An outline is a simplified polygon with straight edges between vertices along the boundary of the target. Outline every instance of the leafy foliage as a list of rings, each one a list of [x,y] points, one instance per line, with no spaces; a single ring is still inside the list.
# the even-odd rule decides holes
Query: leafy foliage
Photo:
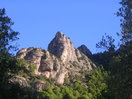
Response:
[[[121,20],[121,27],[122,29],[120,34],[122,37],[122,41],[125,42],[132,41],[132,0],[121,0],[120,5],[121,3],[121,9],[120,7],[118,13],[117,11],[117,16],[120,16],[121,17],[120,22]]]
[[[14,72],[14,69],[16,65],[13,64],[16,64],[16,60],[15,57],[14,57],[8,52],[12,49],[15,48],[17,48],[10,43],[14,41],[19,38],[16,36],[20,33],[14,31],[11,27],[13,24],[13,23],[9,17],[7,15],[6,17],[5,9],[0,9],[0,78],[1,78],[5,76],[11,72]]]
[[[122,17],[121,22],[122,32],[121,30],[122,39],[125,43],[124,48],[123,50],[118,50],[118,52],[115,51],[114,39],[110,36],[105,34],[102,38],[102,39],[96,46],[99,48],[105,48],[106,50],[105,52],[94,55],[91,57],[98,65],[103,64],[106,69],[103,69],[103,66],[99,67],[96,69],[90,72],[84,71],[80,71],[81,75],[73,77],[69,76],[70,77],[66,79],[67,82],[63,85],[58,85],[54,84],[52,79],[46,79],[45,77],[41,76],[35,76],[34,73],[35,67],[32,63],[27,65],[26,61],[21,59],[18,59],[8,52],[12,49],[17,47],[11,44],[11,43],[19,38],[16,36],[20,33],[14,31],[11,27],[14,23],[11,20],[5,13],[5,9],[0,9],[0,99],[12,99],[10,98],[17,99],[132,99],[132,59],[132,47],[131,43],[132,37],[132,1],[130,0],[123,0],[119,3],[123,6],[119,9],[117,15]],[[18,85],[13,85],[7,82],[8,81],[8,77],[12,76],[10,75],[18,75],[23,76],[30,81],[28,82],[31,83],[39,81],[41,81],[39,80],[46,82],[45,84],[45,88],[41,91],[37,91],[33,89],[30,89],[22,88]],[[34,50],[31,54],[36,54],[38,50]],[[74,63],[73,64],[74,66],[78,66],[78,64]],[[83,58],[81,57],[77,60],[82,60]],[[44,54],[43,58],[45,59],[46,57]],[[105,66],[109,66],[109,68],[106,68]]]
[[[113,36],[110,36],[105,33],[105,34],[106,35],[102,36],[102,40],[96,44],[96,47],[99,48],[103,48],[108,51],[110,52],[114,52],[115,50],[114,40],[115,41],[112,37]]]
[[[16,48],[16,47],[10,44],[12,42],[18,39],[17,35],[20,33],[14,31],[14,30],[10,27],[14,24],[8,16],[6,16],[5,9],[3,8],[4,9],[0,9],[0,51],[7,51],[11,49],[12,48]]]
[[[132,99],[132,89],[131,91],[132,87],[132,59],[131,61],[132,57],[132,48],[128,47],[130,48],[127,47],[125,52],[124,50],[122,53],[115,57],[113,59],[111,62],[110,68],[111,74],[111,80],[110,85],[114,94],[117,99]],[[131,51],[127,51],[129,50],[131,49]]]
[[[103,69],[99,68],[95,70],[89,73],[90,72],[86,72],[85,74],[86,78],[82,81],[76,81],[67,86],[68,85],[58,86],[53,86],[44,90],[41,92],[40,93],[39,97],[38,99],[44,98],[45,99],[109,99],[109,97],[108,92],[109,92],[107,88],[108,88],[107,83],[108,73],[105,71],[104,73]]]
[[[111,61],[110,68],[111,74],[110,87],[114,95],[115,99],[132,99],[132,59],[131,61],[132,57],[132,0],[123,0],[120,2],[121,6],[121,7],[117,13],[117,15],[121,17],[121,26],[122,30],[121,33],[122,39],[121,39],[123,42],[124,48],[119,50],[119,54],[112,59]]]

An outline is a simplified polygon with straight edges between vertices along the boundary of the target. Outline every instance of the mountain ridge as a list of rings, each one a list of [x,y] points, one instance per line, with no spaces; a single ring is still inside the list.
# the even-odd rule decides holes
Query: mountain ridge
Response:
[[[65,36],[62,32],[57,32],[57,33],[53,39],[48,46],[48,50],[43,50],[45,49],[30,47],[32,48],[25,48],[21,50],[17,53],[17,58],[26,60],[26,62],[30,64],[34,64],[36,68],[35,69],[35,74],[38,75],[42,75],[46,77],[46,78],[50,78],[55,80],[54,82],[58,84],[62,84],[65,82],[65,78],[66,78],[72,75],[73,76],[77,75],[81,75],[80,71],[84,70],[85,71],[90,71],[97,67],[96,66],[88,57],[78,50],[79,49],[74,48],[74,44],[71,42],[69,38]]]

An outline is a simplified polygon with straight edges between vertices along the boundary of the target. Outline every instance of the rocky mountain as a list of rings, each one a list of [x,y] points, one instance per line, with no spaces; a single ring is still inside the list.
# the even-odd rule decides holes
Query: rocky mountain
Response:
[[[46,50],[39,48],[33,48],[35,47],[21,49],[17,54],[17,57],[20,59],[25,59],[27,63],[36,65],[35,66],[35,74],[37,75],[41,75],[46,77],[47,78],[54,79],[54,83],[58,84],[62,84],[66,81],[64,80],[70,76],[76,77],[74,76],[78,75],[81,75],[81,72],[79,71],[90,71],[95,68],[96,68],[95,64],[84,54],[82,53],[83,51],[85,52],[85,48],[83,46],[78,49],[74,48],[74,44],[71,42],[69,38],[65,36],[62,32],[57,32],[57,33],[54,38],[50,43],[48,46],[48,50]],[[86,50],[86,54],[87,53],[90,54],[90,52],[88,53]],[[84,48],[84,50],[81,50],[82,47],[82,49]]]
[[[82,52],[84,54],[89,57],[90,56],[92,55],[91,51],[84,45],[80,45],[82,46],[78,47],[78,50]]]
[[[64,62],[70,62],[68,61],[74,62],[72,61],[77,61],[77,58],[76,53],[74,48],[74,44],[70,41],[70,39],[65,36],[62,32],[58,32],[55,37],[50,43],[48,47],[48,51],[54,55],[59,58]]]

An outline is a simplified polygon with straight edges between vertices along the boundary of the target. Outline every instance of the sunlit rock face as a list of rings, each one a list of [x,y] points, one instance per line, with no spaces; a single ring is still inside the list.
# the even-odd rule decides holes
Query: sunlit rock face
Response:
[[[78,50],[79,49],[74,48],[74,44],[70,41],[70,39],[65,36],[62,32],[57,32],[54,39],[51,41],[48,47],[48,51],[44,50],[40,48],[26,48],[21,50],[17,53],[17,57],[21,59],[25,59],[28,63],[31,63],[35,65],[36,66],[35,73],[37,75],[42,75],[48,78],[51,78],[55,80],[55,83],[59,84],[63,84],[65,78],[71,76],[80,75],[80,71],[85,70],[85,71],[89,71],[97,67],[93,64],[93,63],[88,57]]]
[[[57,32],[56,36],[55,37],[50,43],[48,47],[48,51],[54,55],[59,58],[64,62],[73,61],[71,62],[76,61],[77,61],[77,58],[75,54],[74,44],[70,41],[70,39],[65,36],[62,32]]]
[[[18,52],[17,55],[18,58],[24,59],[29,63],[34,64],[36,66],[35,73],[37,75],[42,75],[48,78],[56,79],[56,82],[59,84],[63,84],[64,81],[60,81],[60,78],[64,79],[64,77],[63,76],[67,73],[65,73],[66,71],[64,67],[63,67],[64,65],[58,58],[51,54],[47,51],[40,48],[26,48],[28,49],[23,49]],[[61,76],[63,77],[60,77]]]

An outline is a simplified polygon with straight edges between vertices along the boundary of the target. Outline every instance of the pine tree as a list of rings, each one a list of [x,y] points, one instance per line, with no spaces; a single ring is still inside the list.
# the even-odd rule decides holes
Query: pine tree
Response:
[[[118,56],[114,57],[112,61],[111,62],[110,69],[111,67],[111,81],[110,85],[113,93],[114,93],[115,97],[115,99],[132,99],[132,0],[123,0],[119,3],[121,4],[121,8],[119,10],[117,14],[119,16],[121,16],[121,29],[122,29],[121,31],[122,39],[120,40],[124,41],[122,43],[124,44],[124,48],[123,50],[119,50],[119,52]]]
[[[7,16],[6,15],[4,7],[3,9],[0,9],[0,51],[7,51],[8,52],[11,48],[15,48],[16,47],[10,44],[10,43],[18,39],[17,35],[19,34],[19,33],[15,31],[10,27],[14,24],[11,20],[12,19]]]
[[[19,32],[15,32],[12,28],[11,26],[14,24],[8,16],[6,16],[5,9],[3,8],[4,9],[0,9],[0,78],[4,77],[1,75],[6,73],[5,72],[11,71],[9,69],[13,67],[12,65],[14,64],[15,59],[13,59],[11,54],[9,52],[10,50],[16,48],[16,47],[11,44],[12,42],[18,39],[17,34],[18,36]]]
[[[121,9],[120,7],[118,13],[117,11],[117,16],[120,16],[121,18],[121,25],[122,31],[121,29],[122,40],[124,43],[130,41],[132,41],[132,0],[123,0],[119,3],[121,4]]]

